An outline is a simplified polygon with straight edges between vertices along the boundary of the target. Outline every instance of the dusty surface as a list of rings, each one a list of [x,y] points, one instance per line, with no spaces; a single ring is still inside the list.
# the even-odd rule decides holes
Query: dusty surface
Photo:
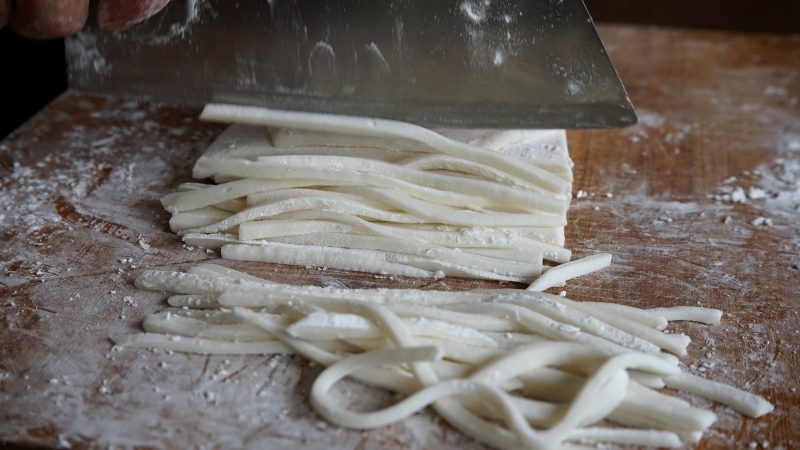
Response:
[[[221,448],[480,448],[427,413],[369,434],[328,427],[307,405],[309,386],[319,369],[291,356],[211,357],[112,349],[108,336],[137,330],[142,316],[163,307],[161,295],[137,291],[130,281],[142,267],[182,267],[218,256],[183,246],[167,229],[167,216],[156,200],[189,176],[191,164],[223,127],[198,122],[194,110],[69,93],[49,106],[0,145],[0,441],[51,447],[131,447],[135,446]],[[571,298],[616,301],[641,307],[686,304],[722,308],[727,314],[718,328],[685,323],[678,327],[695,338],[686,361],[689,370],[760,393],[776,403],[776,412],[759,420],[744,419],[725,408],[714,407],[720,418],[697,448],[794,448],[800,445],[798,400],[800,280],[800,185],[800,38],[617,27],[604,27],[600,31],[640,113],[641,124],[626,130],[570,132],[570,149],[576,165],[575,199],[567,231],[569,247],[579,256],[598,251],[614,252],[616,264],[605,272],[571,282],[566,289]],[[478,283],[456,280],[422,282],[292,267],[238,264],[267,278],[295,283],[356,286],[428,286],[435,289],[479,287]],[[378,405],[391,396],[350,382],[347,386],[351,399],[368,392],[363,404]]]

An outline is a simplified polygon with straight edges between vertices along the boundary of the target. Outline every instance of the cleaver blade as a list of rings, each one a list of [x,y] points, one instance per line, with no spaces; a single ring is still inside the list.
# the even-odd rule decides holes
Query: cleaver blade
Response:
[[[406,121],[429,127],[493,128],[600,128],[628,126],[637,122],[633,108],[582,0],[474,0],[446,1],[386,0],[216,0],[174,0],[163,13],[124,32],[106,33],[90,27],[66,40],[71,87],[81,90],[196,105],[215,102],[262,106],[278,109],[376,117]]]

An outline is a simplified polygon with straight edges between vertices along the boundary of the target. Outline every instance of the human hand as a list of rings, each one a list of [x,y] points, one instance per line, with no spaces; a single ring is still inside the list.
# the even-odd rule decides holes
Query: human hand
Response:
[[[22,0],[14,2],[10,0],[0,0],[0,28],[7,24],[19,34],[31,38],[41,39],[62,37],[77,32],[85,25],[88,15],[90,0]],[[99,27],[104,30],[114,31],[123,30],[156,14],[168,4],[170,0],[97,0],[96,12]]]

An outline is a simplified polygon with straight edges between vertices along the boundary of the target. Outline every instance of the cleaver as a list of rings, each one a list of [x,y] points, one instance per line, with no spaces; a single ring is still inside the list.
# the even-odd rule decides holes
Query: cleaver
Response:
[[[628,126],[637,120],[629,98],[599,38],[585,4],[580,0],[173,0],[164,12],[124,32],[106,33],[91,26],[66,40],[70,86],[80,90],[133,97],[142,97],[199,106],[212,102],[262,106],[278,109],[375,117],[405,121],[428,127],[489,128],[600,128]]]

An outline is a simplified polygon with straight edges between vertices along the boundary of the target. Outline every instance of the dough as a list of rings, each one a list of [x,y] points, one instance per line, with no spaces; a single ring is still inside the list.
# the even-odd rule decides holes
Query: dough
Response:
[[[225,246],[223,257],[371,272],[387,275],[431,277],[443,275],[530,283],[553,266],[569,262],[572,253],[563,247],[563,231],[570,199],[572,163],[567,155],[565,133],[559,130],[441,130],[437,132],[398,122],[210,104],[204,111],[203,118],[237,122],[219,136],[194,166],[194,177],[215,179],[219,184],[186,183],[162,199],[163,206],[173,214],[169,224],[188,244],[214,248]],[[536,287],[559,285],[579,272],[575,268],[550,272]],[[586,261],[576,266],[580,273],[588,273]]]

